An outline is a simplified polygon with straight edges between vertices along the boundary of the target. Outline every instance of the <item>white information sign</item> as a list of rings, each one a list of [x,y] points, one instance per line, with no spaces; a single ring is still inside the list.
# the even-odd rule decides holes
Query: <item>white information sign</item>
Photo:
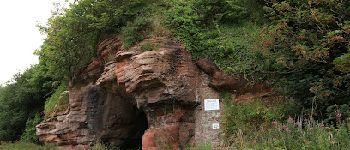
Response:
[[[205,99],[204,102],[204,109],[205,111],[220,110],[220,108],[219,99]]]
[[[220,124],[218,123],[213,123],[212,125],[212,129],[216,129],[214,130],[220,129]]]

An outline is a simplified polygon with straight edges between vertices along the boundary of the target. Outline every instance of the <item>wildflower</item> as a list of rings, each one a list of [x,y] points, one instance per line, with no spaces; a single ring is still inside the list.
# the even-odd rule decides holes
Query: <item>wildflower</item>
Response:
[[[337,109],[336,116],[336,120],[337,122],[341,122],[341,119],[342,115],[340,111],[338,110]]]
[[[283,125],[282,128],[283,130],[289,133],[291,132],[291,131],[287,125]]]
[[[287,120],[287,123],[292,124],[295,122],[293,117],[289,116]]]
[[[277,127],[278,123],[276,120],[273,120],[272,123],[272,127]]]
[[[325,126],[323,122],[320,123],[320,128],[322,128],[322,130]]]

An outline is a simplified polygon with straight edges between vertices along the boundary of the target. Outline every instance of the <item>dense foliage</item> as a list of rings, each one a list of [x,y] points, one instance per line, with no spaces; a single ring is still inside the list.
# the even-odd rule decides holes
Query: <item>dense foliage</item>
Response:
[[[250,74],[259,70],[259,64],[263,64],[262,63],[258,53],[253,52],[256,41],[259,41],[260,26],[263,21],[258,15],[262,10],[262,5],[254,1],[234,0],[236,1],[216,0],[212,1],[208,0],[190,0],[188,1],[173,1],[169,2],[170,8],[165,15],[165,25],[169,27],[175,37],[179,39],[185,44],[187,49],[191,52],[194,58],[202,57],[206,57],[211,59],[223,69],[232,73],[245,73]]]
[[[77,3],[73,4],[62,13],[55,15],[50,18],[47,26],[40,28],[47,36],[41,48],[37,53],[40,57],[40,63],[44,65],[48,68],[50,73],[58,79],[69,79],[74,80],[77,73],[84,67],[85,67],[92,57],[96,56],[96,47],[99,41],[108,36],[114,34],[119,33],[124,26],[132,24],[133,20],[139,16],[142,16],[148,10],[146,6],[152,4],[152,1],[140,0],[81,0]],[[146,26],[140,21],[134,25],[136,29],[132,28],[130,32],[136,32],[140,30],[139,28]],[[127,35],[126,38],[134,38],[131,35]],[[126,44],[129,45],[136,41],[135,39],[130,39],[135,41]]]
[[[39,143],[39,140],[37,136],[36,135],[36,130],[35,126],[39,124],[42,120],[42,116],[39,114],[34,114],[36,115],[32,118],[28,118],[27,122],[26,123],[26,127],[22,135],[21,134],[21,139],[19,139],[23,142],[34,143]]]
[[[315,117],[322,118],[332,117],[327,113],[334,111],[340,110],[340,105],[349,104],[350,88],[349,67],[348,65],[349,61],[348,57],[350,48],[350,1],[336,0],[330,1],[326,0],[312,1],[313,0],[303,1],[288,0],[280,2],[268,2],[264,8],[266,11],[266,16],[273,22],[268,33],[271,37],[269,43],[267,52],[265,57],[271,62],[267,70],[278,88],[287,96],[297,99],[307,112],[303,112]],[[346,118],[349,110],[343,113]]]
[[[31,120],[38,113],[40,114],[43,110],[44,103],[46,98],[50,95],[52,88],[53,83],[52,78],[47,75],[45,69],[38,65],[36,65],[26,71],[22,74],[15,75],[14,79],[4,87],[3,86],[0,90],[0,141],[11,141],[19,139],[26,126],[27,120]]]
[[[171,1],[171,7],[165,15],[165,23],[177,38],[183,42],[194,57],[206,57],[211,59],[225,71],[236,74],[243,73],[251,78],[266,81],[275,87],[282,94],[292,99],[301,106],[294,112],[310,115],[318,118],[331,120],[334,111],[340,110],[340,106],[347,107],[350,95],[349,74],[349,34],[350,6],[349,1],[336,0],[332,1],[322,0],[315,1],[311,0],[262,1],[256,0],[245,1],[217,0],[213,1],[201,0],[193,1]],[[348,110],[342,114],[347,118]]]

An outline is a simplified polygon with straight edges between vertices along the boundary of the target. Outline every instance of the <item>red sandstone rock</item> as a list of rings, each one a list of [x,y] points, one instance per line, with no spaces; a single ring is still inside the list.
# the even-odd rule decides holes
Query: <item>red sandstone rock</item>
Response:
[[[263,84],[260,84],[248,85],[248,81],[244,78],[240,76],[233,76],[225,74],[223,71],[219,70],[217,66],[211,61],[207,59],[199,59],[196,63],[199,68],[204,72],[210,76],[212,77],[212,78],[209,84],[212,87],[219,90],[226,90],[231,92],[235,92],[238,96],[236,101],[245,101],[254,99],[258,97],[261,97],[269,95],[272,93],[272,89]]]
[[[223,71],[219,70],[217,66],[211,61],[207,59],[198,59],[196,63],[199,68],[204,72],[210,76],[212,77],[212,78],[209,84],[212,87],[220,90],[235,91],[236,91],[243,87],[248,82],[244,78],[232,76],[225,74]]]
[[[211,76],[213,76],[215,72],[216,72],[220,71],[218,67],[211,61],[207,59],[201,58],[203,59],[198,59],[196,62],[196,64],[202,71]]]
[[[82,72],[80,76],[82,82],[70,85],[69,100],[69,109],[50,118],[36,126],[39,139],[44,142],[57,144],[64,149],[87,149],[98,141],[118,146],[123,149],[132,148],[138,148],[133,146],[142,145],[143,150],[183,149],[189,144],[196,144],[195,136],[202,137],[207,140],[218,139],[218,133],[204,127],[209,118],[218,118],[220,113],[203,113],[201,101],[205,98],[219,98],[218,93],[208,86],[232,90],[241,89],[247,81],[240,78],[236,79],[223,73],[211,62],[204,60],[197,62],[197,66],[212,77],[209,84],[209,76],[201,72],[192,61],[189,53],[184,49],[182,45],[166,38],[146,39],[127,51],[123,50],[121,41],[115,36],[100,43],[98,47],[98,58],[94,59]],[[142,51],[141,46],[147,42],[157,46],[152,51]],[[212,133],[213,137],[204,133]]]
[[[97,49],[97,53],[100,59],[108,61],[112,61],[110,60],[107,59],[112,59],[114,54],[115,54],[119,51],[122,50],[122,41],[118,38],[120,37],[113,36],[103,41],[98,45]],[[110,57],[112,58],[107,58]]]
[[[145,150],[152,150],[156,149],[158,150],[167,149],[171,149],[176,150],[180,149],[179,136],[179,126],[175,124],[170,124],[172,125],[167,125],[161,128],[153,128],[146,130],[145,134],[143,135],[142,142],[142,149]]]
[[[148,129],[148,131],[147,129],[142,137],[142,148],[143,150],[147,150],[156,149],[157,145],[156,147],[155,138],[155,134],[154,130],[152,130]]]

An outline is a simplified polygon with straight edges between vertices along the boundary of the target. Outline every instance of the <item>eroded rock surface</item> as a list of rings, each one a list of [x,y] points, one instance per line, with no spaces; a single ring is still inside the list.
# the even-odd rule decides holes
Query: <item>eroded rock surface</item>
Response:
[[[190,54],[186,51],[182,45],[166,38],[160,38],[146,39],[127,51],[122,49],[122,43],[116,36],[102,42],[98,47],[98,57],[93,59],[89,65],[80,73],[80,82],[71,83],[69,89],[69,108],[64,112],[58,113],[54,116],[47,119],[40,124],[36,126],[39,139],[44,142],[57,144],[64,149],[87,149],[97,142],[113,145],[125,149],[141,148],[145,150],[182,149],[191,144],[206,142],[218,142],[220,131],[211,129],[211,123],[220,121],[220,112],[203,112],[203,100],[207,98],[220,98],[218,93],[211,87],[236,90],[246,84],[246,80],[234,79],[220,71],[213,63],[203,60],[196,65],[192,62]],[[145,46],[152,51],[145,51]]]
[[[253,100],[257,98],[268,97],[269,97],[273,94],[273,90],[265,84],[263,83],[249,83],[249,81],[241,76],[237,75],[235,76],[226,74],[226,73],[218,68],[213,62],[207,59],[200,59],[196,61],[196,64],[200,69],[211,77],[210,81],[208,85],[213,88],[224,91],[232,92],[236,95],[235,102],[239,103],[244,102],[246,103]]]

